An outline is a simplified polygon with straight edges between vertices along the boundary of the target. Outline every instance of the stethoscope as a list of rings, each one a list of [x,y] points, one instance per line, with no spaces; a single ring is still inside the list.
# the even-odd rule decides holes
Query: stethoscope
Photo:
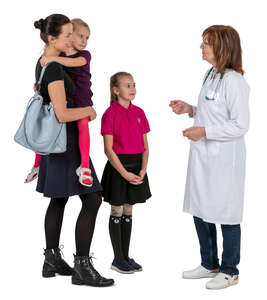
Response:
[[[217,95],[217,91],[219,87],[224,76],[224,73],[221,73],[220,78],[218,81],[214,91],[213,90],[213,94],[212,97],[210,97],[206,95],[205,98],[207,100],[215,101],[216,100],[215,97],[216,93]],[[208,73],[205,78],[203,83],[203,87],[210,74],[214,69],[213,66],[208,72]],[[214,75],[212,75],[212,76],[214,80],[215,76],[219,73],[218,72]]]

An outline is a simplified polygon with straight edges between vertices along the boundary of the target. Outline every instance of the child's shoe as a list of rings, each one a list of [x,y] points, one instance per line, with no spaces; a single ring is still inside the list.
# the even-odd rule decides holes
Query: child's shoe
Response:
[[[220,272],[220,273],[217,274],[217,276],[208,282],[207,281],[206,288],[209,289],[215,290],[219,289],[222,289],[238,284],[239,278],[239,276],[237,275],[231,275],[225,274]]]
[[[39,167],[35,168],[34,167],[30,170],[32,171],[27,175],[27,177],[24,182],[24,183],[28,183],[34,180],[38,177],[39,169]]]
[[[91,175],[91,170],[88,168],[83,168],[80,166],[76,169],[76,173],[78,177],[79,175],[79,182],[83,185],[89,187],[91,187],[93,183],[93,179]]]
[[[209,278],[213,278],[218,274],[218,270],[209,270],[205,268],[201,265],[195,269],[183,272],[182,277],[185,279],[194,279]]]
[[[114,259],[111,266],[111,269],[116,271],[120,273],[126,274],[130,274],[134,273],[134,271],[131,265],[125,260],[120,260],[122,261],[116,262]]]
[[[135,272],[138,272],[143,271],[142,266],[135,262],[134,259],[128,259],[127,262],[132,268]]]

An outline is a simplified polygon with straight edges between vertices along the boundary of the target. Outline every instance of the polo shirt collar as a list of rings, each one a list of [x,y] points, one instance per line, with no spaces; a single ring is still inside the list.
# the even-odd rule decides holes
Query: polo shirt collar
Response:
[[[129,107],[127,108],[126,108],[120,104],[119,105],[118,101],[114,101],[112,104],[112,106],[116,109],[117,109],[122,112],[132,111],[133,110],[133,106],[131,102],[130,103]]]

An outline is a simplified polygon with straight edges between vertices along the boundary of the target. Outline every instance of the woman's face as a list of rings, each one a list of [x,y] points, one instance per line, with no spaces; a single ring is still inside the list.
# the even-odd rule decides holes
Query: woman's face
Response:
[[[71,45],[72,33],[73,27],[71,23],[67,23],[69,24],[64,24],[61,29],[61,33],[56,37],[52,37],[50,36],[49,44],[50,44],[59,52],[65,52],[69,49]]]
[[[203,37],[203,41],[200,46],[200,47],[202,50],[202,59],[207,61],[214,66],[216,66],[216,62],[212,46],[208,44],[208,37],[206,36]]]

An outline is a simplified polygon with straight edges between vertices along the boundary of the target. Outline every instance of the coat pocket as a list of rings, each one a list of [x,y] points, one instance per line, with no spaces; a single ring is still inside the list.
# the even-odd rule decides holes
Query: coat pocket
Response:
[[[220,147],[221,143],[217,141],[209,140],[205,140],[206,148],[206,152],[209,157],[213,157],[218,155],[220,151]]]
[[[191,146],[192,150],[196,151],[202,156],[209,157],[213,157],[218,155],[220,151],[220,142],[208,140],[205,138],[203,138],[196,142],[191,141]]]

